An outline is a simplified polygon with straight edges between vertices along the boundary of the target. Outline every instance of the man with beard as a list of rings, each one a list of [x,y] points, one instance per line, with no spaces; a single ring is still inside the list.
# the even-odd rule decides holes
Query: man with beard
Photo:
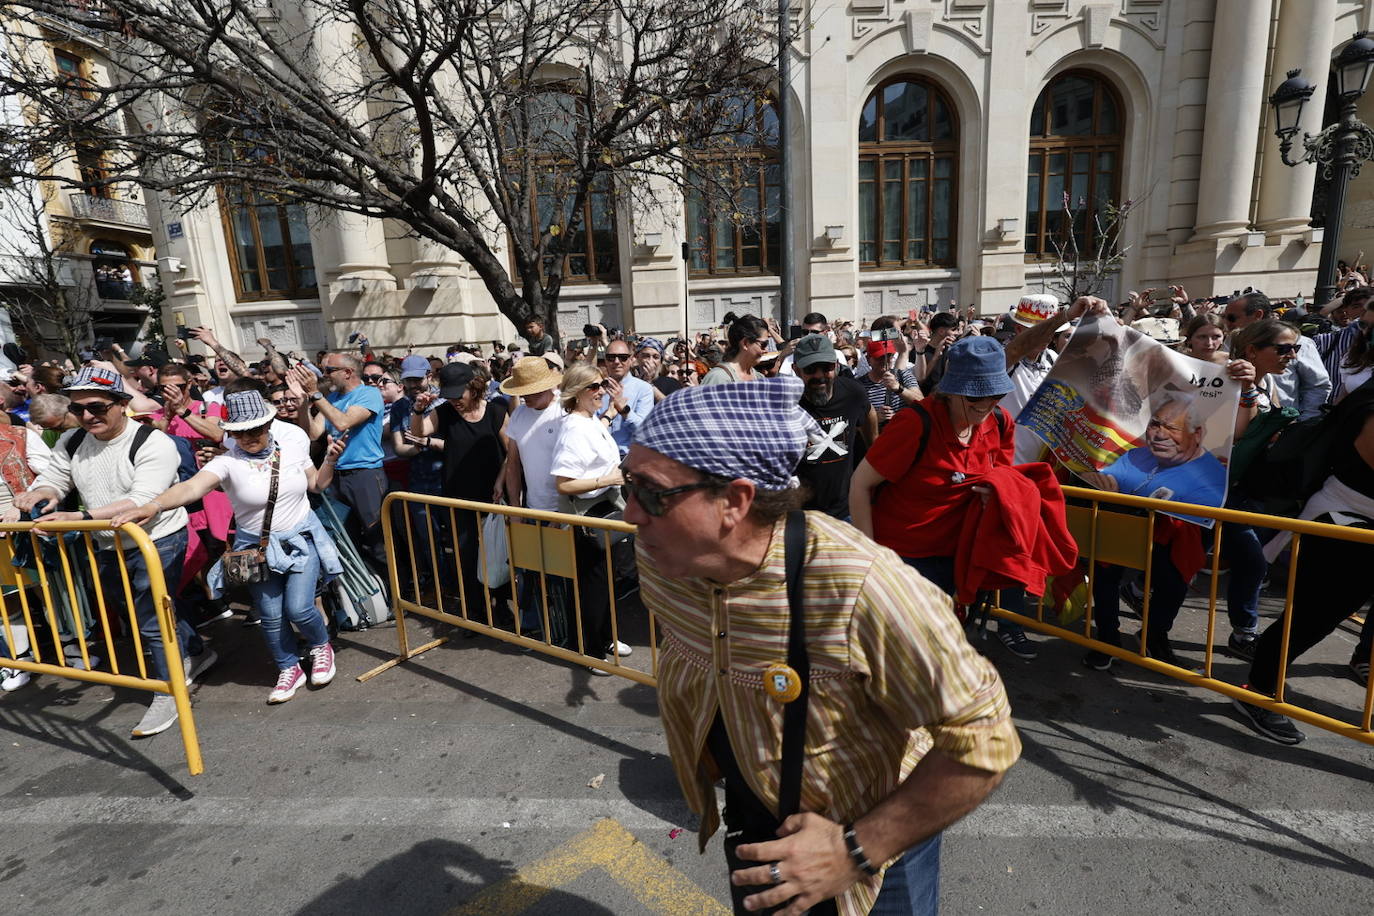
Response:
[[[819,510],[841,520],[849,521],[849,484],[856,462],[856,434],[862,431],[865,447],[871,444],[879,432],[877,415],[862,386],[852,378],[836,375],[837,353],[827,335],[814,333],[798,340],[794,353],[793,369],[806,385],[799,406],[816,420],[822,435],[809,441],[796,474],[811,490],[804,508]]]

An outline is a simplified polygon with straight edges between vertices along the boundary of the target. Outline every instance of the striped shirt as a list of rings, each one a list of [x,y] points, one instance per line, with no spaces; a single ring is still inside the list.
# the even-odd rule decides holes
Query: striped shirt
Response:
[[[1021,753],[1005,692],[994,667],[971,648],[952,610],[951,599],[913,571],[894,552],[877,546],[852,527],[818,512],[809,512],[802,588],[811,676],[801,807],[840,823],[855,821],[891,793],[932,746],[961,763],[994,773],[1008,769]],[[701,848],[720,825],[713,784],[718,775],[704,745],[718,709],[749,787],[773,812],[777,810],[783,706],[764,693],[762,672],[768,665],[787,661],[789,611],[785,583],[783,521],[779,521],[761,567],[743,579],[723,585],[700,579],[665,579],[644,556],[639,565],[643,598],[665,627],[659,674],[660,709],[676,774],[689,806],[701,816]],[[867,914],[882,884],[880,875],[855,885],[838,899],[841,914]]]
[[[1327,403],[1334,403],[1342,397],[1346,390],[1345,379],[1341,371],[1341,365],[1355,338],[1360,334],[1362,327],[1358,321],[1352,321],[1345,327],[1315,335],[1312,339],[1332,382]]]

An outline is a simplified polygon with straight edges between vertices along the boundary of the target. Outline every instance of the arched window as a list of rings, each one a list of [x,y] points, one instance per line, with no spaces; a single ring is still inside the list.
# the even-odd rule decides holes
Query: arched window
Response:
[[[225,187],[221,196],[225,227],[237,296],[240,301],[292,298],[313,298],[319,296],[313,261],[313,254],[305,208],[298,203],[268,200],[253,192],[240,188]]]
[[[1072,232],[1081,253],[1092,251],[1110,220],[1109,209],[1120,204],[1119,197],[1123,131],[1121,106],[1113,89],[1104,79],[1088,71],[1068,71],[1052,79],[1037,99],[1031,114],[1025,247],[1028,259],[1056,258],[1056,244],[1067,247],[1070,237],[1068,210],[1073,212]]]
[[[708,101],[702,114],[720,126],[708,145],[691,153],[691,174],[688,181],[687,216],[690,238],[690,269],[692,276],[721,276],[777,273],[780,259],[780,234],[781,167],[778,152],[778,122],[772,98],[750,88],[721,94]]]
[[[506,145],[507,150],[527,149],[535,179],[530,191],[530,214],[536,231],[543,232],[556,223],[561,229],[570,225],[575,198],[575,177],[569,164],[578,160],[585,121],[581,111],[582,99],[565,91],[553,88],[530,95],[517,110],[507,130]],[[562,271],[563,283],[614,283],[619,281],[617,230],[612,177],[607,173],[599,173],[593,179],[578,216],[577,228],[565,241]],[[543,268],[546,273],[552,265],[552,257],[546,257]]]
[[[859,126],[859,241],[861,266],[872,269],[953,265],[955,245],[955,204],[957,175],[958,125],[950,99],[934,83],[915,77],[901,77],[879,86],[863,105]]]

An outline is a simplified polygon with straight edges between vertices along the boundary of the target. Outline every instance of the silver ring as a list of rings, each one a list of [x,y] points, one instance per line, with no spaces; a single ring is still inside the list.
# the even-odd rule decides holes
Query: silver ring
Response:
[[[774,885],[782,884],[783,880],[778,864],[779,863],[770,863],[769,868],[771,880]]]

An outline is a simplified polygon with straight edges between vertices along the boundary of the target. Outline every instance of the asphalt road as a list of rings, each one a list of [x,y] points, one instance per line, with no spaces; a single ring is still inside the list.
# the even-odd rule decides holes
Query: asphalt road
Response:
[[[222,658],[193,696],[207,772],[188,777],[176,731],[135,743],[127,735],[145,700],[132,692],[45,678],[0,699],[1,898],[7,911],[31,914],[264,914],[724,913],[727,894],[718,840],[701,856],[667,761],[652,690],[619,678],[606,678],[481,638],[457,639],[363,684],[353,678],[394,653],[396,633],[386,627],[341,639],[336,683],[275,708],[264,705],[273,674],[257,633],[233,618],[210,630]],[[1041,659],[1023,664],[995,645],[987,651],[1005,673],[1026,755],[988,804],[945,835],[942,897],[946,914],[1367,913],[1374,872],[1374,749],[1309,727],[1307,743],[1286,749],[1246,731],[1223,699],[1125,665],[1106,675],[1081,668],[1075,647],[1040,638]],[[1322,701],[1354,704],[1362,692],[1339,672],[1354,635],[1343,631],[1295,669],[1294,689]],[[1180,649],[1196,658],[1196,648],[1182,620]]]

